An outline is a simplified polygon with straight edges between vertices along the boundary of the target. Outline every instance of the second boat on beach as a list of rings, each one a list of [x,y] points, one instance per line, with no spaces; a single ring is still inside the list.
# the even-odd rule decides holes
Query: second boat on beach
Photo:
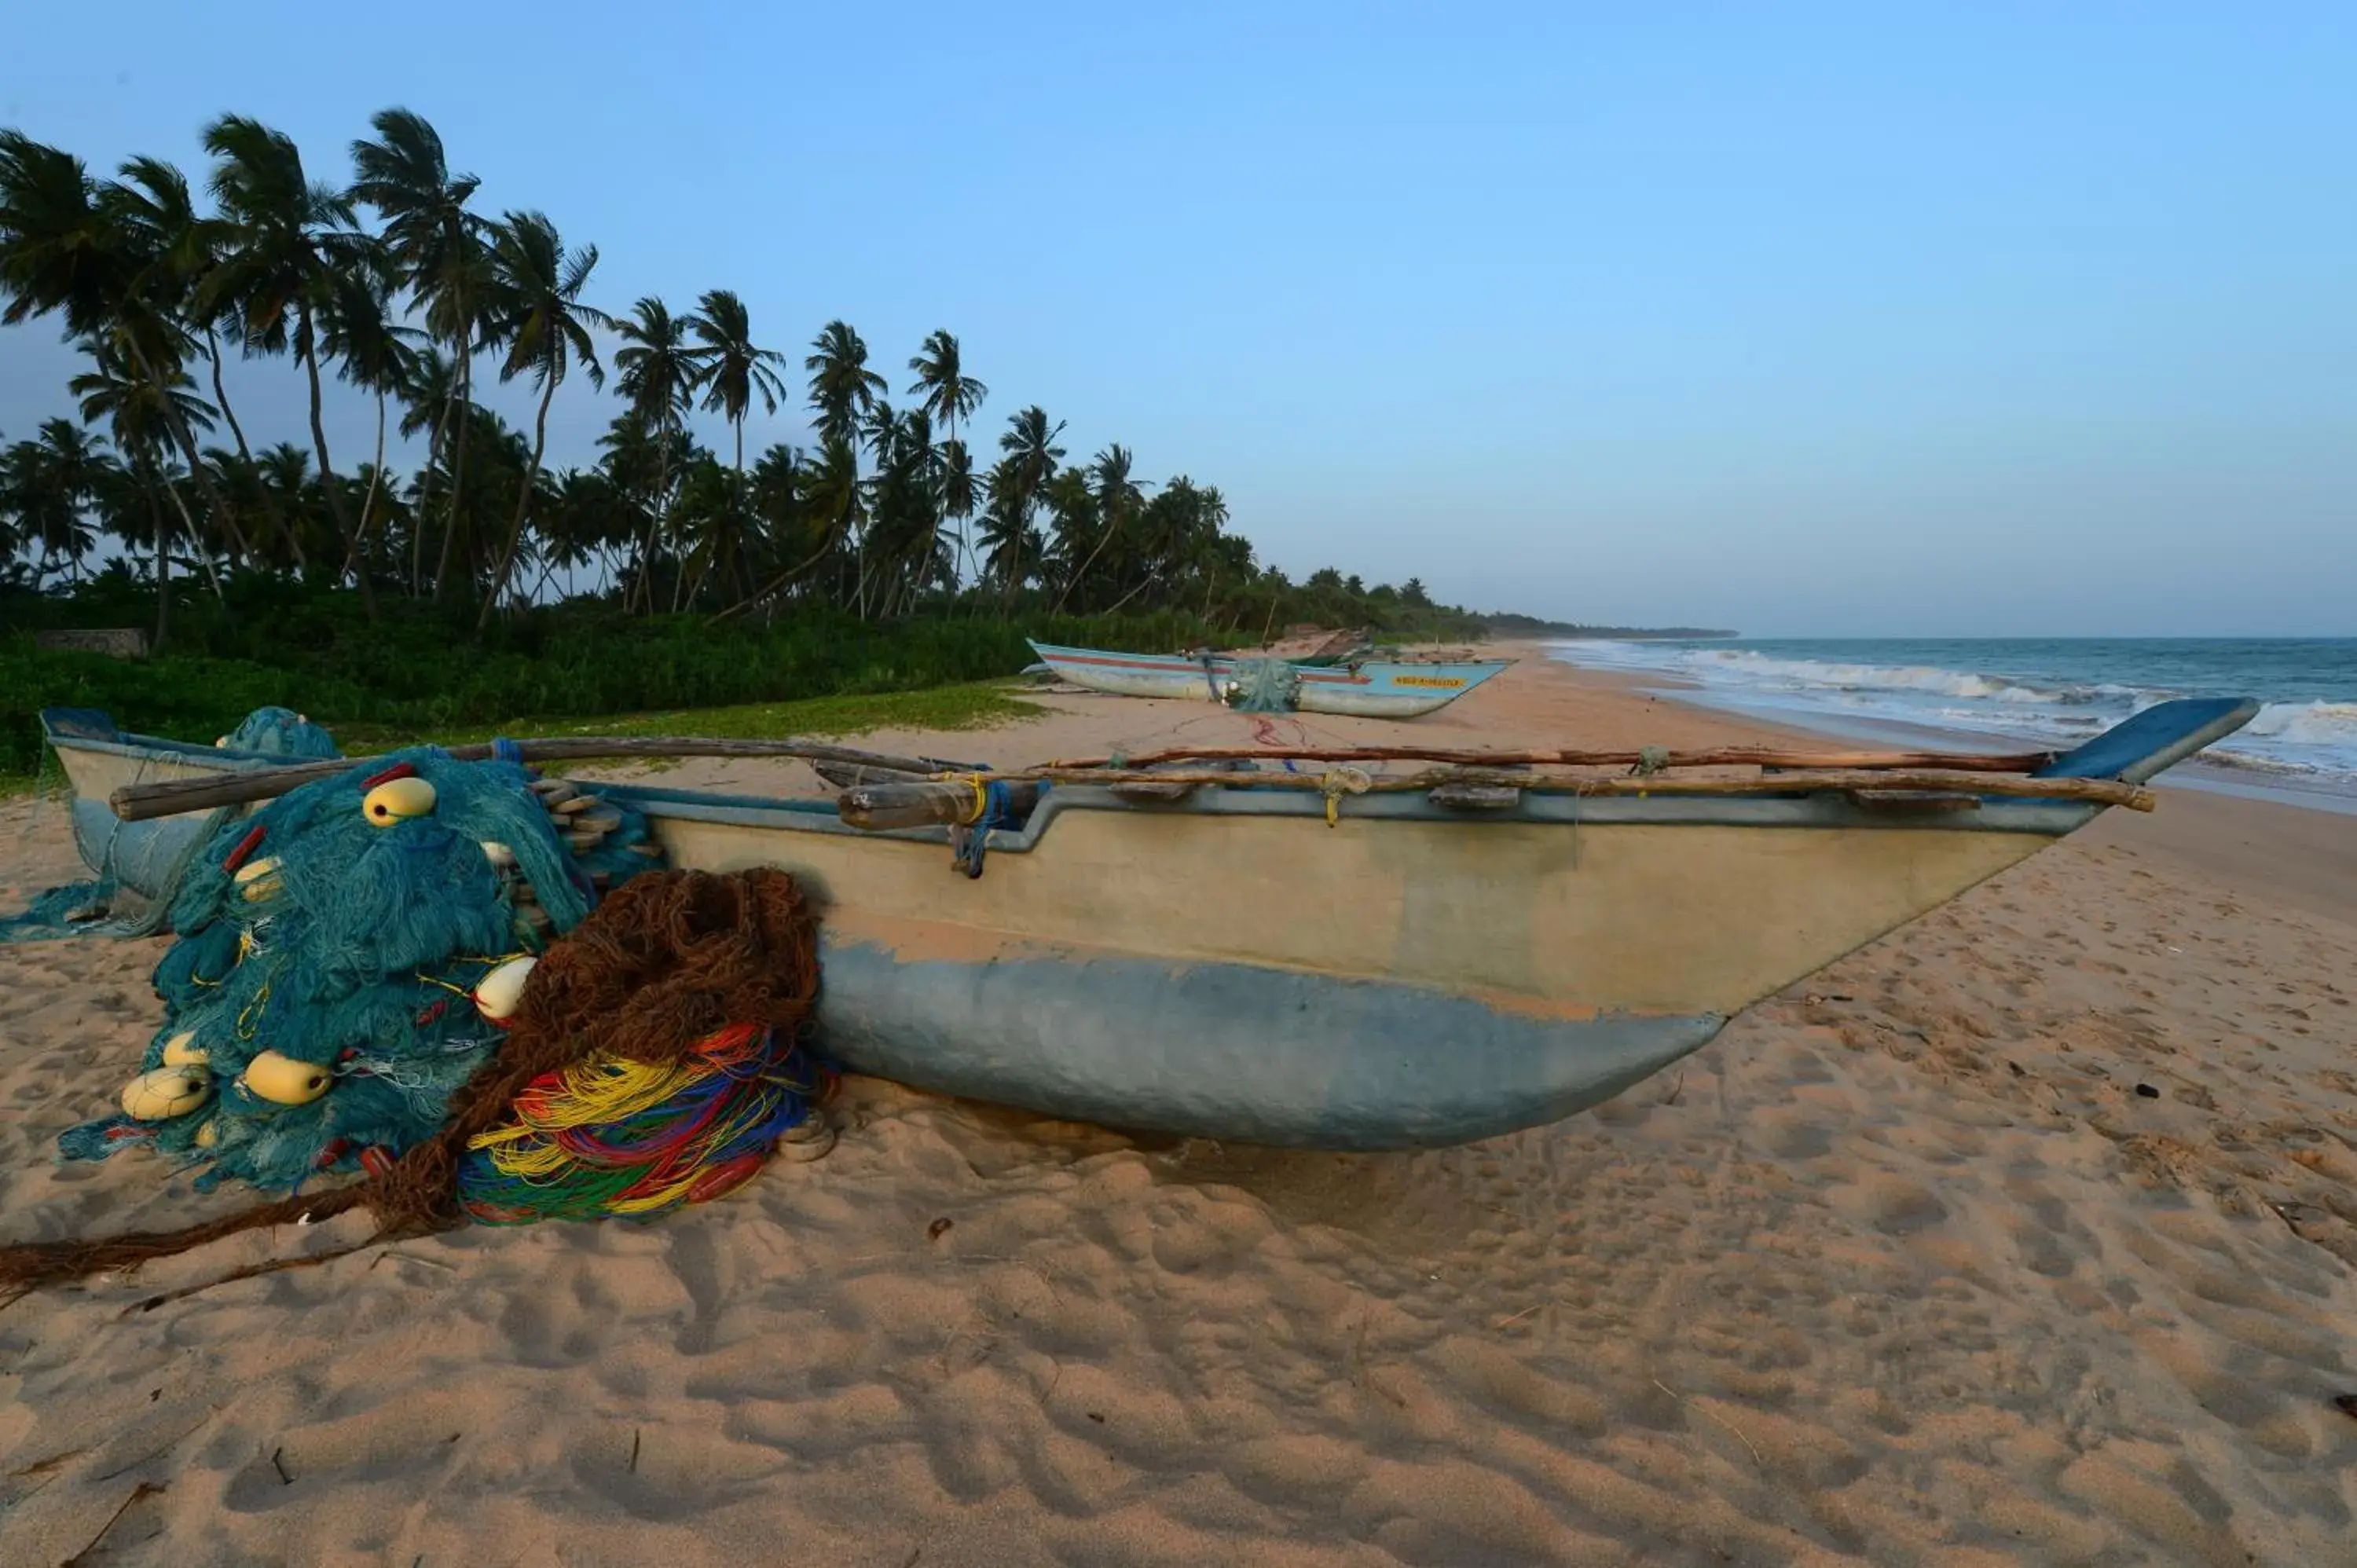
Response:
[[[1047,645],[1032,640],[1031,647],[1056,675],[1083,688],[1118,695],[1232,703],[1245,698],[1273,672],[1286,690],[1285,705],[1309,713],[1401,719],[1419,716],[1437,711],[1507,667],[1510,660],[1434,662],[1369,660],[1329,667],[1239,658],[1229,654],[1152,655]]]

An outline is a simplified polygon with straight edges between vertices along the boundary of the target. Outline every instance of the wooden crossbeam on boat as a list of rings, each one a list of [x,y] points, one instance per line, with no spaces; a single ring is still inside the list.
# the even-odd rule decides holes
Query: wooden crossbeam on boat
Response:
[[[2052,762],[2061,754],[2051,750],[1991,754],[1965,754],[1936,750],[1813,752],[1747,746],[1679,751],[1613,748],[1468,749],[1401,745],[1374,747],[1244,746],[1178,746],[1116,758],[1110,757],[1060,759],[1046,766],[1060,768],[1122,767],[1135,768],[1184,761],[1254,759],[1359,763],[1407,760],[1482,767],[1517,766],[1697,768],[1742,766],[1818,770],[1860,768],[1937,768],[1977,772],[2031,772]]]
[[[1501,785],[1452,781],[1435,786],[1426,791],[1426,797],[1433,804],[1454,810],[1481,811],[1511,811],[1520,804],[1523,791],[1518,788]]]
[[[2155,803],[2150,790],[2115,779],[2035,778],[1943,769],[1796,769],[1757,778],[1572,777],[1528,774],[1495,768],[1449,768],[1410,774],[1372,777],[1361,793],[1424,792],[1447,785],[1479,785],[1516,789],[1533,793],[1605,797],[1633,796],[1756,796],[1863,789],[1883,793],[1969,793],[2018,799],[2072,800],[2149,811]],[[1172,784],[1322,792],[1329,787],[1320,774],[1268,772],[1257,774],[1168,769],[1150,772],[1123,769],[1052,767],[998,775],[1004,779],[1084,784]]]
[[[511,743],[526,763],[622,759],[635,757],[747,757],[795,759],[868,767],[923,776],[934,770],[927,761],[794,738],[774,740],[645,736],[570,736],[523,740]],[[128,785],[113,791],[109,801],[120,820],[132,822],[275,798],[307,783],[385,761],[383,757],[365,757],[254,768],[160,782]],[[491,744],[448,746],[445,754],[457,760],[489,760],[496,755]]]

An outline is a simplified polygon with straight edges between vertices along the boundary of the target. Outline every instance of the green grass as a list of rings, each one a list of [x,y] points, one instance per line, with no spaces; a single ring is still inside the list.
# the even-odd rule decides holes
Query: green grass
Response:
[[[336,732],[339,746],[350,756],[414,744],[459,745],[502,736],[512,739],[578,736],[688,736],[715,738],[832,737],[888,728],[957,731],[981,729],[1033,716],[1049,710],[1010,695],[1011,683],[994,680],[875,694],[833,695],[783,702],[669,710],[586,718],[528,718],[503,725],[461,725],[418,734],[370,724],[339,726]]]

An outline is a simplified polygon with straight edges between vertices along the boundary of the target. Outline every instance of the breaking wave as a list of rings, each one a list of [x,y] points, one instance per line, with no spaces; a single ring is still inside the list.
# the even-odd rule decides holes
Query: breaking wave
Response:
[[[1580,665],[1661,674],[1701,688],[1703,693],[1745,708],[1910,724],[2006,736],[2047,744],[2073,744],[2161,701],[2186,695],[2249,694],[2266,700],[2260,713],[2241,732],[2203,754],[2206,761],[2286,775],[2298,774],[2357,783],[2357,644],[2025,641],[1937,645],[1943,654],[1968,653],[2015,667],[2008,671],[1906,658],[1923,646],[1881,641],[1841,658],[1821,644],[1806,649],[1596,640],[1556,645],[1559,656]],[[2168,685],[2132,680],[2141,654],[2144,666],[2160,668]],[[2321,660],[2292,660],[2286,650],[2312,646],[2325,650]]]

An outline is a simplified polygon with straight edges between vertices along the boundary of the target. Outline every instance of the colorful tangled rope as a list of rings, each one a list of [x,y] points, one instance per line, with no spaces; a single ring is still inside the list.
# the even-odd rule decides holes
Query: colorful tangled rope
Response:
[[[458,1197],[467,1212],[479,1223],[511,1224],[547,1219],[646,1218],[723,1195],[751,1176],[780,1141],[807,1124],[813,1137],[824,1137],[824,1122],[811,1120],[812,1108],[833,1090],[833,1076],[772,1029],[737,1024],[703,1037],[690,1055],[676,1063],[651,1065],[601,1056],[535,1079],[515,1098],[509,1121],[471,1139],[458,1171]]]

